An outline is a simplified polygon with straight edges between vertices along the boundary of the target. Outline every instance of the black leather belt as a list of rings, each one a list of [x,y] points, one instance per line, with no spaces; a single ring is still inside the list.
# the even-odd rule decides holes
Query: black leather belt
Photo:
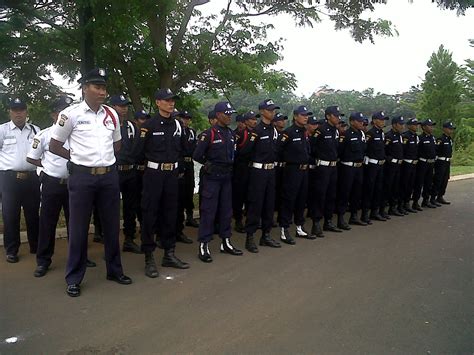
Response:
[[[118,165],[117,167],[118,171],[128,171],[133,170],[135,166],[133,165]]]

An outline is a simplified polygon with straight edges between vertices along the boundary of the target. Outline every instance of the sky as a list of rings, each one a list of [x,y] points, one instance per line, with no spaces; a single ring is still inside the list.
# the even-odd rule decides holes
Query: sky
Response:
[[[442,44],[453,53],[453,60],[459,64],[463,64],[465,59],[474,57],[474,49],[469,46],[468,38],[474,38],[474,9],[468,10],[465,16],[457,16],[455,11],[441,10],[429,0],[389,0],[387,5],[377,4],[374,12],[366,14],[372,18],[382,18],[392,21],[400,35],[392,37],[376,37],[374,45],[368,40],[361,44],[353,40],[348,30],[335,31],[331,21],[325,20],[311,28],[296,27],[291,17],[283,15],[276,17],[259,17],[257,21],[272,22],[276,29],[269,31],[269,39],[273,40],[284,37],[283,59],[274,67],[294,73],[297,80],[297,88],[294,94],[309,96],[321,86],[326,85],[332,88],[344,90],[374,88],[376,92],[392,94],[408,91],[412,85],[419,85],[428,69],[426,64],[432,54]],[[207,4],[198,7],[204,13],[218,13],[226,4],[227,0],[212,0]],[[70,91],[72,87],[55,75],[55,80]]]

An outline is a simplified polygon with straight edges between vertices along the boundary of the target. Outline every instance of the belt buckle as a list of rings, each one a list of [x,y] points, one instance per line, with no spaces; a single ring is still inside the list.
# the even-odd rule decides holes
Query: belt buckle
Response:
[[[354,167],[357,167],[358,168],[362,166],[362,163],[354,163]]]
[[[306,164],[300,164],[299,168],[301,169],[299,170],[306,170],[308,165]]]
[[[174,169],[174,163],[162,163],[161,166],[161,170],[166,171],[170,171]]]
[[[379,160],[378,163],[379,165],[383,165],[385,162],[385,160]]]
[[[22,180],[23,180],[27,179],[28,175],[27,173],[23,172],[17,172],[16,174],[16,178]]]
[[[95,167],[91,169],[91,174],[94,175],[102,175],[108,172],[107,167]]]
[[[192,162],[192,158],[190,157],[184,157],[184,161],[187,162]]]
[[[332,167],[336,166],[337,162],[333,162],[335,161],[331,162],[330,163],[331,168]]]

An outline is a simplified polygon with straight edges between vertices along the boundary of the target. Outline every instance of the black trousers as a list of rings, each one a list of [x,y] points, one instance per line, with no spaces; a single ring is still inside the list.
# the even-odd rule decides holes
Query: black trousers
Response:
[[[38,177],[34,171],[28,173],[27,179],[18,179],[15,171],[1,171],[3,183],[2,190],[2,212],[4,227],[4,246],[7,255],[17,255],[21,244],[20,237],[20,215],[22,207],[26,222],[28,243],[29,242],[30,253],[36,253],[38,244],[39,224],[39,212],[40,194],[39,181]]]
[[[119,180],[117,171],[113,170],[103,175],[93,175],[82,172],[74,172],[70,175],[68,183],[70,213],[68,255],[66,270],[66,284],[80,284],[84,277],[86,269],[87,251],[89,223],[94,204],[97,208],[103,231],[107,275],[118,276],[123,274],[121,261],[119,241],[120,225],[120,201]]]
[[[274,210],[279,214],[281,203],[282,186],[283,172],[284,167],[276,167],[275,170],[275,205]]]
[[[185,218],[184,214],[185,208],[185,203],[186,183],[184,175],[185,174],[181,175],[181,173],[178,177],[178,205],[177,210],[176,227],[176,231],[181,233],[184,229],[184,222]]]
[[[273,225],[273,217],[275,198],[275,170],[273,169],[267,170],[254,168],[250,168],[249,176],[248,197],[248,206],[246,224],[246,230],[247,234],[253,234],[257,231],[260,220],[262,221],[262,233],[269,233]]]
[[[137,198],[136,205],[136,213],[137,219],[140,225],[141,228],[142,224],[142,214],[141,203],[142,199],[143,181],[144,170],[137,170],[136,175],[136,187],[137,185],[136,192],[136,200]]]
[[[199,242],[209,242],[214,232],[216,223],[218,223],[219,229],[219,235],[222,239],[231,237],[232,200],[232,182],[231,173],[216,177],[202,174],[200,182],[200,192],[201,196],[200,209],[200,221],[198,235]]]
[[[248,192],[248,188],[249,170],[248,161],[243,162],[239,161],[234,164],[234,167],[232,181],[232,198],[233,216],[236,221],[241,221],[243,214],[243,208],[247,201]]]
[[[363,185],[366,187],[366,192],[362,198],[362,210],[377,210],[380,208],[383,198],[383,165],[369,163],[364,166],[364,181]]]
[[[335,209],[337,186],[337,167],[322,166],[318,166],[314,169],[313,180],[309,181],[312,186],[312,190],[315,195],[310,196],[312,217],[313,221],[318,221],[324,217],[327,221],[331,219]]]
[[[416,174],[416,164],[406,163],[408,162],[403,162],[401,166],[400,188],[401,194],[401,198],[404,203],[409,203],[413,192],[415,182]]]
[[[301,170],[298,165],[285,165],[283,172],[282,183],[281,202],[279,218],[279,226],[283,228],[288,228],[291,224],[294,215],[294,221],[296,225],[303,225],[305,221],[304,218],[304,212],[306,201],[306,196],[308,189],[308,170]]]
[[[38,248],[36,256],[37,264],[39,266],[49,267],[52,261],[52,257],[54,253],[56,232],[57,225],[61,209],[63,209],[67,227],[69,224],[69,197],[67,184],[61,184],[58,179],[42,173],[40,178],[41,182],[41,207],[39,219],[39,231]]]
[[[401,170],[401,164],[386,162],[384,166],[384,195],[382,207],[388,203],[390,207],[395,207],[400,201],[399,191]]]
[[[351,213],[355,213],[358,211],[362,194],[363,174],[363,167],[353,167],[340,164],[338,168],[338,183],[337,204],[336,211],[338,215],[343,215],[347,210],[349,204]]]
[[[141,237],[142,241],[141,248],[143,252],[153,252],[156,247],[155,236],[155,231],[158,230],[160,240],[165,250],[174,249],[176,242],[176,223],[178,208],[178,170],[168,171],[164,171],[146,168],[143,178],[142,205],[142,230]]]
[[[430,163],[421,161],[418,161],[414,188],[413,195],[413,201],[416,202],[420,199],[421,195],[425,199],[429,199],[431,191],[433,179],[433,173],[434,163]]]
[[[127,171],[118,171],[119,179],[119,185],[122,198],[123,224],[123,232],[126,238],[133,239],[136,232],[136,222],[137,214],[136,216],[137,204],[137,196],[138,192],[137,187],[137,177],[136,170],[132,169]]]
[[[315,168],[310,168],[308,171],[308,190],[306,202],[307,212],[307,216],[308,218],[312,218],[314,209],[314,203],[313,199],[315,195],[315,184],[313,183],[316,179],[316,177]]]
[[[194,190],[195,186],[194,167],[194,162],[185,162],[184,164],[185,168],[184,173],[184,195],[183,193],[184,208],[188,217],[192,217],[194,209]]]
[[[447,186],[450,175],[450,161],[437,160],[434,165],[434,172],[432,189],[431,194],[431,198],[435,198],[444,196]]]

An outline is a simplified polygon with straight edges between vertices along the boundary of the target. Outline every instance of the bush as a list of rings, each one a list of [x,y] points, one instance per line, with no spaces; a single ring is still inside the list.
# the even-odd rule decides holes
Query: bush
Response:
[[[465,148],[458,149],[454,152],[453,156],[452,165],[461,166],[474,166],[474,142],[471,142],[470,145]]]

